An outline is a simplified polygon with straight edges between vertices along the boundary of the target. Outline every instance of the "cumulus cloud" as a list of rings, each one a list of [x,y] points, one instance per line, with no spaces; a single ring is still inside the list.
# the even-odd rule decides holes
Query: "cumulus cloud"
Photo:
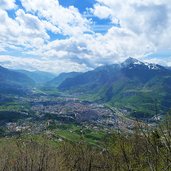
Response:
[[[0,9],[3,9],[8,10],[16,8],[18,6],[15,4],[15,0],[1,0],[0,3]]]
[[[169,0],[155,0],[157,1],[145,0],[141,1],[133,0],[128,1],[126,0],[121,1],[113,0],[97,0],[97,4],[95,4],[93,9],[92,10],[94,15],[97,15],[97,17],[101,18],[101,16],[99,16],[99,11],[102,9],[97,8],[97,6],[104,7],[108,9],[107,11],[111,11],[109,17],[112,21],[117,19],[120,21],[121,27],[128,30],[133,32],[139,36],[139,35],[143,35],[145,39],[152,43],[158,48],[162,47],[164,43],[165,47],[168,41],[171,37],[170,28],[171,30],[171,5]],[[167,36],[169,37],[165,37],[165,34],[169,35]],[[159,42],[160,39],[163,42]]]
[[[28,12],[32,12],[33,14],[38,13],[38,15],[40,18],[44,18],[54,25],[58,27],[63,34],[68,35],[76,35],[81,34],[87,31],[89,31],[89,21],[80,14],[77,8],[70,6],[69,8],[65,8],[61,6],[57,0],[21,0],[23,6]]]
[[[167,50],[171,49],[170,45],[171,35],[171,7],[170,0],[157,0],[153,1],[149,0],[143,0],[139,1],[135,0],[125,0],[121,1],[115,0],[96,0],[93,7],[89,9],[82,15],[75,6],[64,7],[59,4],[58,0],[21,0],[22,7],[16,4],[14,0],[5,1],[1,0],[0,3],[0,52],[7,53],[10,49],[16,52],[20,52],[21,56],[15,56],[1,55],[0,60],[1,64],[10,67],[18,68],[46,70],[55,72],[88,70],[104,64],[109,64],[122,61],[129,56],[140,58],[142,59],[149,54],[159,51]],[[98,25],[97,21],[93,18],[98,18],[102,24],[104,20],[110,21],[106,24]],[[15,14],[12,18],[8,11],[13,9]],[[162,61],[155,58],[154,61],[159,63],[164,64]],[[106,30],[105,34],[99,31],[105,28]],[[22,58],[22,56],[31,56],[28,58]],[[169,64],[169,58],[166,63]],[[59,34],[62,38],[58,38]]]
[[[111,9],[109,7],[98,4],[96,4],[95,6],[94,4],[94,9],[90,9],[90,10],[93,14],[101,19],[104,19],[112,17],[112,13],[113,13]]]
[[[86,71],[90,69],[84,64],[78,64],[71,61],[59,60],[58,59],[52,60],[43,59],[27,58],[20,57],[16,56],[0,55],[0,64],[7,68],[14,69],[18,68],[23,69],[25,70],[27,67],[27,70],[33,71],[37,70],[46,71],[57,73],[66,72],[66,67],[67,68],[69,69],[67,71],[70,72],[74,70],[79,72],[84,71]]]
[[[21,49],[20,47],[26,48],[30,48],[34,45],[32,43],[33,41],[42,39],[42,41],[48,39],[49,37],[45,30],[40,21],[36,20],[36,17],[29,15],[31,16],[27,16],[22,10],[18,10],[16,14],[17,16],[15,20],[9,17],[7,12],[3,10],[0,10],[0,45],[6,48],[10,48],[15,49],[19,48],[20,51]],[[30,27],[29,24],[33,26],[34,24],[34,27]]]

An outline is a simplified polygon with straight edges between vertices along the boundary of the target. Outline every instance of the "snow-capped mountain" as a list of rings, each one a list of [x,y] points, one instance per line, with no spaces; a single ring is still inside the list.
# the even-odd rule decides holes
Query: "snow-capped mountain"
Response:
[[[130,65],[141,65],[144,63],[134,58],[130,57],[127,59],[122,63],[121,64],[122,67],[128,67]]]
[[[129,69],[133,69],[131,68],[138,66],[142,66],[152,70],[162,70],[160,69],[165,70],[166,68],[157,64],[150,63],[146,62],[142,62],[134,58],[130,57],[127,59],[122,63],[121,62],[121,66],[124,68],[125,67],[129,67]]]
[[[71,93],[84,94],[84,96],[92,97],[98,101],[98,100],[111,103],[115,105],[134,108],[136,105],[136,110],[139,108],[146,109],[147,111],[151,111],[155,99],[158,99],[159,103],[162,107],[161,106],[162,110],[167,109],[171,104],[171,70],[159,65],[143,62],[133,58],[129,58],[120,64],[116,64],[103,66],[96,69],[79,75],[75,77],[64,80],[58,87],[60,91],[66,91]]]

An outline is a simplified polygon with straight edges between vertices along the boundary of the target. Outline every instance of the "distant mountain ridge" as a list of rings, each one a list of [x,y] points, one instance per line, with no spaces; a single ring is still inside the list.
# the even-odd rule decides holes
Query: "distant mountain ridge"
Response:
[[[0,67],[0,92],[3,93],[15,93],[19,94],[23,92],[30,87],[34,86],[35,84],[35,82],[30,78],[26,75],[22,73],[15,71],[10,70],[5,68],[1,66]]]
[[[59,90],[88,97],[89,99],[101,102],[110,103],[111,105],[130,108],[137,111],[144,111],[148,113],[154,114],[155,110],[155,104],[157,100],[158,110],[167,111],[171,106],[171,71],[168,69],[160,65],[143,62],[133,58],[129,58],[122,63],[118,64],[108,65],[97,68],[95,70],[86,72],[75,77],[64,80],[59,86]]]
[[[59,87],[59,89],[63,90],[72,88],[72,87],[90,83],[94,83],[93,84],[96,82],[101,83],[109,83],[115,81],[116,81],[116,76],[118,79],[118,76],[127,77],[136,77],[142,80],[147,80],[155,76],[156,75],[163,73],[168,74],[166,73],[170,74],[170,71],[164,67],[156,64],[144,63],[136,59],[132,58],[129,58],[120,64],[115,64],[102,66],[95,69],[96,70],[85,72],[87,73],[79,74],[78,76],[64,80]]]
[[[46,85],[49,86],[55,87],[59,86],[62,82],[69,78],[73,78],[83,73],[77,72],[71,72],[69,73],[63,73],[59,74],[59,75],[48,82],[47,83]]]
[[[80,97],[86,100],[109,104],[109,105],[132,110],[134,116],[137,113],[149,115],[155,115],[157,110],[158,113],[163,113],[167,111],[171,108],[171,70],[168,68],[160,65],[143,62],[133,58],[129,58],[123,62],[119,64],[115,64],[102,66],[90,71],[83,73],[76,72],[66,73],[62,73],[56,77],[52,74],[41,72],[38,73],[36,72],[33,73],[28,71],[15,71],[0,67],[0,93],[7,93],[20,94],[24,93],[33,88],[38,84],[44,85],[46,90],[52,90],[55,94],[54,87],[57,91],[67,94]]]
[[[56,76],[56,75],[51,73],[40,71],[32,71],[22,70],[18,70],[16,71],[24,74],[31,78],[31,79],[35,81],[35,83],[42,84],[43,84],[55,78]]]

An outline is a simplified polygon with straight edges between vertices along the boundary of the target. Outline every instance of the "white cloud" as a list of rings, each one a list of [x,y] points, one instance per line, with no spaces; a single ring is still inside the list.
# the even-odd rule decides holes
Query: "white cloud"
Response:
[[[94,9],[91,9],[91,11],[93,14],[101,19],[106,19],[111,17],[113,12],[112,11],[111,9],[106,6],[100,5],[101,4],[96,4],[94,7]]]
[[[15,0],[0,0],[0,9],[3,9],[8,10],[16,8],[18,6],[15,4]]]
[[[40,50],[32,52],[34,55],[38,54],[41,56],[48,58],[53,57],[51,58],[65,59],[69,61],[74,61],[78,63],[85,63],[89,67],[96,67],[103,64],[107,64],[112,63],[123,60],[125,57],[132,56],[142,57],[142,53],[143,54],[149,53],[156,48],[149,42],[145,40],[143,36],[138,36],[133,32],[122,28],[112,27],[105,35],[97,34],[91,35],[85,34],[79,37],[73,37],[68,39],[62,40],[57,40],[50,42],[46,45]],[[135,44],[136,41],[136,46]]]
[[[133,32],[139,36],[139,35],[143,35],[145,39],[152,43],[158,48],[162,47],[164,43],[165,47],[168,41],[171,37],[171,31],[170,33],[171,25],[171,5],[169,0],[158,0],[154,1],[148,0],[143,0],[139,1],[135,0],[128,0],[130,1],[125,0],[121,1],[113,0],[97,0],[97,4],[94,7],[93,11],[94,15],[97,15],[97,17],[101,18],[101,16],[99,16],[99,11],[102,9],[97,8],[98,6],[109,9],[106,11],[111,11],[109,17],[112,21],[118,19],[120,20],[121,27],[128,30]],[[157,40],[162,40],[162,42],[161,43]]]
[[[16,13],[17,16],[15,20],[19,25],[21,28],[21,35],[22,33],[24,37],[25,36],[31,38],[41,38],[45,40],[49,39],[49,35],[46,32],[44,25],[37,17],[30,14],[26,14],[23,10],[19,9]]]
[[[106,18],[110,19],[112,23],[117,23],[118,19],[121,26],[121,29],[111,29],[104,37],[108,37],[110,35],[110,39],[105,39],[106,43],[113,45],[113,50],[120,56],[127,55],[136,57],[141,56],[149,52],[153,52],[158,51],[165,49],[171,49],[169,42],[171,38],[171,5],[170,0],[158,0],[154,1],[148,0],[143,0],[139,1],[135,0],[128,0],[130,1],[125,0],[121,1],[113,0],[95,0],[98,2],[94,6],[94,8],[90,10],[93,14],[101,19]],[[122,37],[120,33],[124,34],[123,31],[127,33],[132,33],[126,37]],[[112,34],[110,34],[112,30]],[[109,48],[109,46],[106,47]]]
[[[12,49],[24,55],[30,56],[30,58],[26,58],[11,56],[0,56],[0,62],[5,62],[8,67],[28,69],[26,68],[31,68],[55,72],[88,70],[103,64],[109,64],[121,61],[130,56],[139,58],[143,58],[144,55],[167,49],[171,49],[170,45],[171,35],[171,7],[170,0],[155,0],[157,1],[145,0],[138,1],[136,0],[125,0],[121,1],[115,0],[97,0],[93,8],[86,10],[100,19],[108,19],[111,21],[111,25],[120,22],[120,27],[113,26],[109,28],[105,34],[96,33],[91,26],[95,27],[92,22],[79,12],[78,9],[72,6],[65,8],[59,4],[58,0],[20,0],[24,9],[16,8],[15,11],[16,16],[14,18],[10,18],[6,10],[9,9],[15,8],[15,1],[5,1],[1,0],[0,3],[6,4],[0,11],[0,51],[7,52],[7,49]],[[61,39],[51,40],[50,30],[57,38],[59,34],[67,38]],[[160,60],[154,60],[163,64]],[[36,59],[35,59],[31,56],[36,56]],[[106,27],[106,25],[102,25],[102,27]],[[169,58],[167,61],[169,65]]]
[[[17,11],[17,15],[16,20],[13,19],[9,17],[6,11],[0,10],[0,45],[5,47],[6,48],[17,48],[18,46],[21,47],[22,45],[23,49],[25,47],[29,48],[32,47],[32,41],[39,38],[45,39],[49,38],[48,34],[39,26],[39,22],[34,18],[31,19],[31,17],[25,16],[24,12],[21,10]],[[28,26],[29,25],[28,23],[29,19],[30,21],[32,20],[35,25],[36,29]]]
[[[28,48],[35,49],[41,48],[50,38],[50,37],[47,32],[47,30],[53,31],[54,33],[58,33],[59,29],[50,23],[44,20],[40,20],[37,16],[30,14],[25,13],[22,9],[18,9],[16,12],[16,18],[13,19],[9,17],[7,12],[4,10],[0,10],[0,46],[4,48],[10,48],[15,49],[19,48],[20,51],[27,51]]]
[[[3,66],[8,68],[13,69],[19,68],[22,69],[26,69],[26,68],[31,71],[38,70],[52,72],[57,73],[66,72],[66,68],[68,68],[68,72],[74,71],[74,70],[79,72],[88,70],[89,68],[86,67],[86,65],[82,64],[83,65],[72,62],[63,60],[59,60],[57,59],[52,61],[45,59],[44,60],[40,59],[31,58],[27,58],[12,56],[4,55],[0,55],[0,64],[3,64]]]
[[[169,57],[158,58],[156,57],[144,59],[144,61],[151,63],[160,64],[161,65],[170,67],[171,65],[171,56]]]
[[[78,9],[72,6],[68,7],[70,8],[65,8],[61,6],[57,0],[21,0],[22,4],[26,10],[26,11],[31,12],[34,14],[37,13],[40,18],[44,18],[48,21],[55,26],[57,26],[63,34],[68,35],[76,35],[84,33],[85,31],[89,31],[89,21],[79,13]]]

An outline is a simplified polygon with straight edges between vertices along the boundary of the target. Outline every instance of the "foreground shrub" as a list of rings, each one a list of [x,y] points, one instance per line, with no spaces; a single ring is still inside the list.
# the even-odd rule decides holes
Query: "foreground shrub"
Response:
[[[46,138],[36,139],[32,138],[9,138],[11,139],[4,138],[0,140],[0,170],[5,171],[101,171],[99,170],[106,171],[171,171],[171,129],[170,120],[166,120],[165,123],[152,130],[145,126],[138,123],[133,133],[129,134],[119,133],[115,133],[106,139],[101,147],[91,146],[84,142],[84,138],[81,142],[76,143],[65,141],[58,143],[53,140],[50,140]]]

